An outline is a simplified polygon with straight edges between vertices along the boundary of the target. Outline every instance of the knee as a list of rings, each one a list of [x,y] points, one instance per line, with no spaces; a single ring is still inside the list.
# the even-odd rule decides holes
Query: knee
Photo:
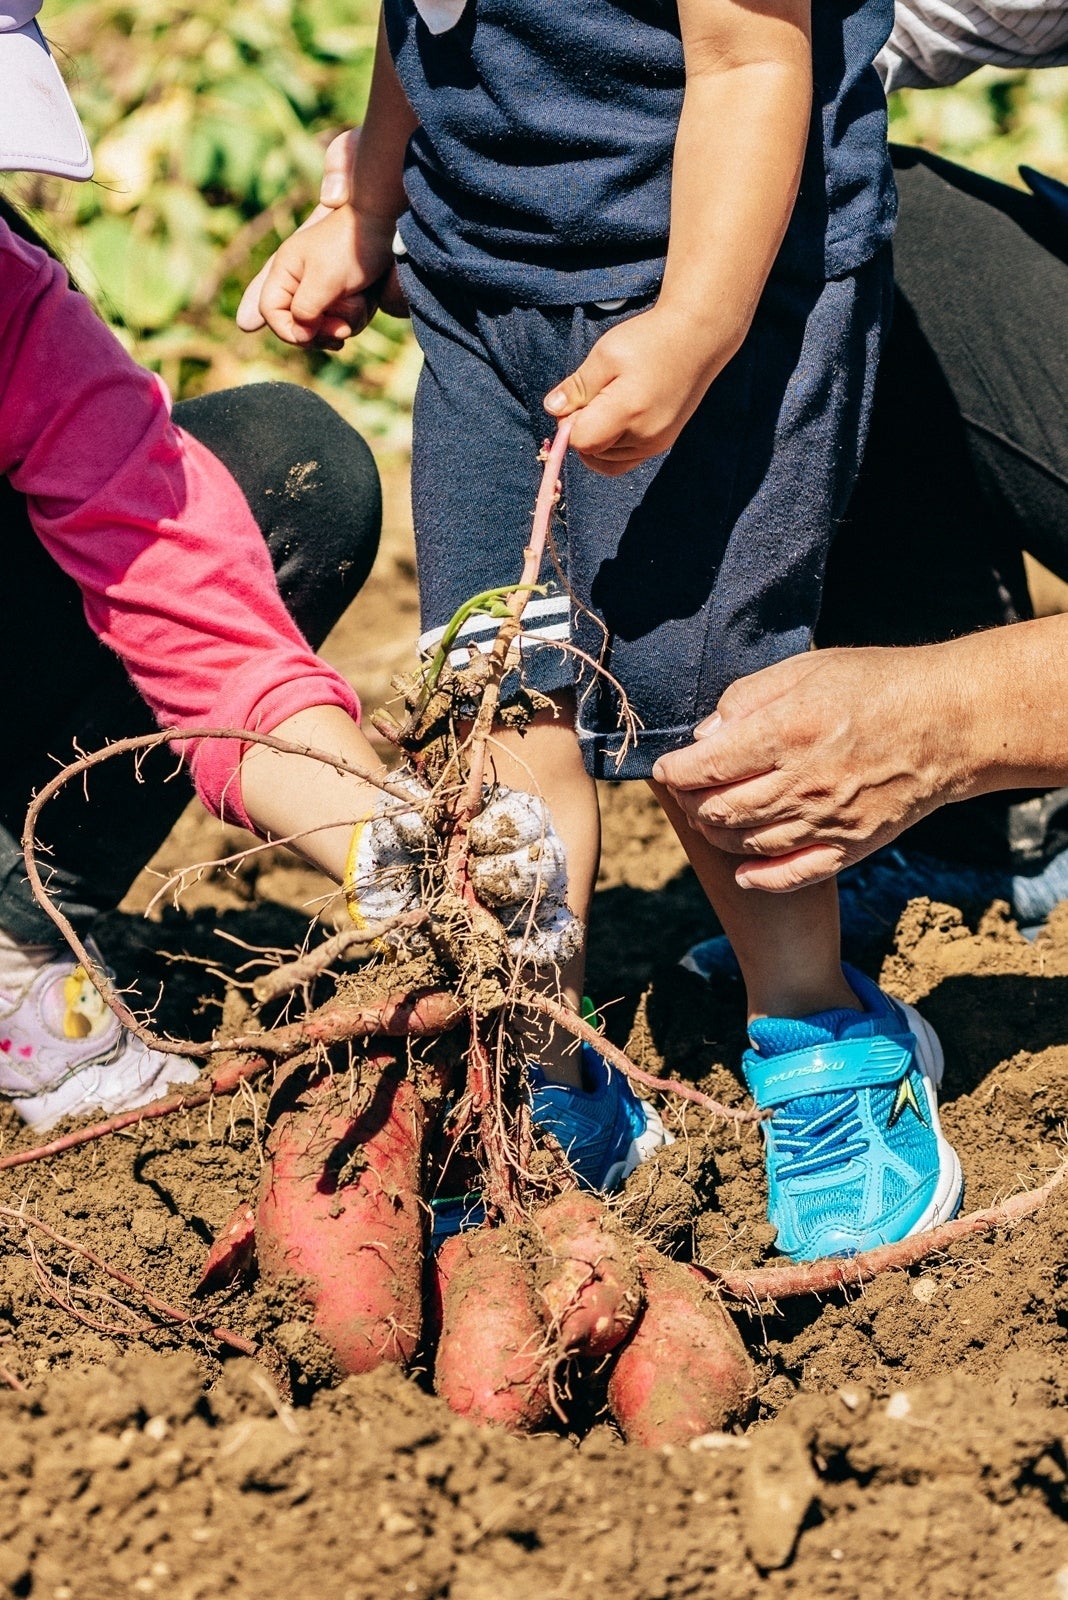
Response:
[[[338,599],[345,605],[357,594],[370,573],[378,548],[382,517],[381,485],[374,458],[365,440],[328,403],[309,390],[291,384],[275,383],[254,386],[256,407],[267,438],[275,439],[279,481],[275,486],[277,524],[288,548],[275,556],[294,556],[291,541],[299,544],[304,559],[312,561],[319,572],[330,579]],[[273,546],[272,530],[266,529],[267,542]]]
[[[267,382],[223,391],[185,402],[175,408],[175,419],[224,462],[241,488],[270,549],[283,591],[307,605],[309,587],[329,586],[331,602],[343,610],[365,582],[377,553],[382,515],[381,485],[372,453],[361,435],[316,394],[292,383]]]

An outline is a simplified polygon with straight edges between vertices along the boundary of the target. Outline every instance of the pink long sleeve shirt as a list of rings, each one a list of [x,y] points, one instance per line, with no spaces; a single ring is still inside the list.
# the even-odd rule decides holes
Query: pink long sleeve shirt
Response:
[[[268,732],[288,717],[314,705],[338,705],[358,719],[359,703],[349,684],[313,654],[283,605],[263,538],[235,481],[220,461],[171,421],[169,396],[162,382],[136,365],[54,261],[0,223],[0,471],[26,499],[31,523],[48,552],[81,588],[88,625],[122,660],[133,682],[163,727],[215,726]],[[184,747],[197,791],[210,810],[249,827],[237,779],[241,742],[212,740]]]

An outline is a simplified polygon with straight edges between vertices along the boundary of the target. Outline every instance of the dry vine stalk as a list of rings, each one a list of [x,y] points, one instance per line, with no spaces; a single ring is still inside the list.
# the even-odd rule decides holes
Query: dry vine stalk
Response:
[[[723,1271],[707,1268],[696,1269],[718,1288],[735,1297],[758,1305],[806,1294],[822,1294],[838,1288],[860,1287],[887,1270],[903,1270],[969,1237],[1007,1227],[1040,1210],[1068,1177],[1068,1158],[1061,1163],[1046,1183],[1032,1190],[1020,1192],[998,1204],[954,1219],[909,1238],[847,1257],[825,1258],[809,1262],[747,1270]]]
[[[106,1261],[87,1247],[65,1237],[41,1219],[20,1208],[0,1206],[0,1224],[18,1228],[28,1237],[35,1231],[71,1254],[82,1259],[141,1298],[148,1307],[168,1324],[188,1327],[192,1331],[209,1335],[219,1343],[241,1354],[256,1355],[258,1346],[254,1342],[224,1327],[212,1325],[210,1317],[172,1305],[144,1286],[130,1274]],[[116,1327],[109,1330],[117,1333],[147,1331],[143,1329],[123,1329]],[[63,1309],[71,1311],[70,1304],[64,1304]],[[150,1323],[149,1328],[158,1326]]]

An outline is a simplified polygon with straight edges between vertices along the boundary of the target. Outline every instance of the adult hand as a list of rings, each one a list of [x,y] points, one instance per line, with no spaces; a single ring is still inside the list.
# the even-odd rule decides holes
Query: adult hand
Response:
[[[303,231],[349,202],[354,190],[354,174],[360,134],[360,128],[353,128],[336,135],[326,149],[318,204],[296,231]],[[369,323],[379,307],[390,316],[406,317],[409,310],[394,267],[362,296],[361,305],[353,307],[354,332],[358,332]],[[244,291],[235,319],[239,330],[255,333],[267,325],[260,311],[261,292],[275,259],[273,253]]]
[[[668,787],[694,827],[723,852],[743,858],[735,876],[741,886],[783,892],[826,879],[883,845],[938,806],[970,792],[973,758],[968,710],[977,695],[957,646],[827,650],[797,656],[737,682],[724,694],[714,715],[697,727],[693,745],[659,758],[653,776]]]

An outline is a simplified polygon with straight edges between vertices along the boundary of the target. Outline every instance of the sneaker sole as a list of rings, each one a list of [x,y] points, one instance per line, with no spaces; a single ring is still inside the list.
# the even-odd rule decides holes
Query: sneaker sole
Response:
[[[937,1093],[944,1075],[944,1053],[938,1036],[929,1023],[912,1007],[896,1001],[917,1041],[917,1054],[923,1080],[939,1157],[939,1177],[933,1197],[926,1210],[903,1237],[912,1237],[950,1220],[959,1212],[963,1197],[963,1174],[957,1153],[944,1137],[939,1119]]]
[[[664,1126],[658,1112],[648,1101],[642,1101],[646,1122],[645,1130],[630,1143],[625,1156],[609,1168],[604,1177],[601,1187],[604,1193],[611,1193],[620,1188],[638,1166],[657,1150],[675,1142],[675,1137]]]

